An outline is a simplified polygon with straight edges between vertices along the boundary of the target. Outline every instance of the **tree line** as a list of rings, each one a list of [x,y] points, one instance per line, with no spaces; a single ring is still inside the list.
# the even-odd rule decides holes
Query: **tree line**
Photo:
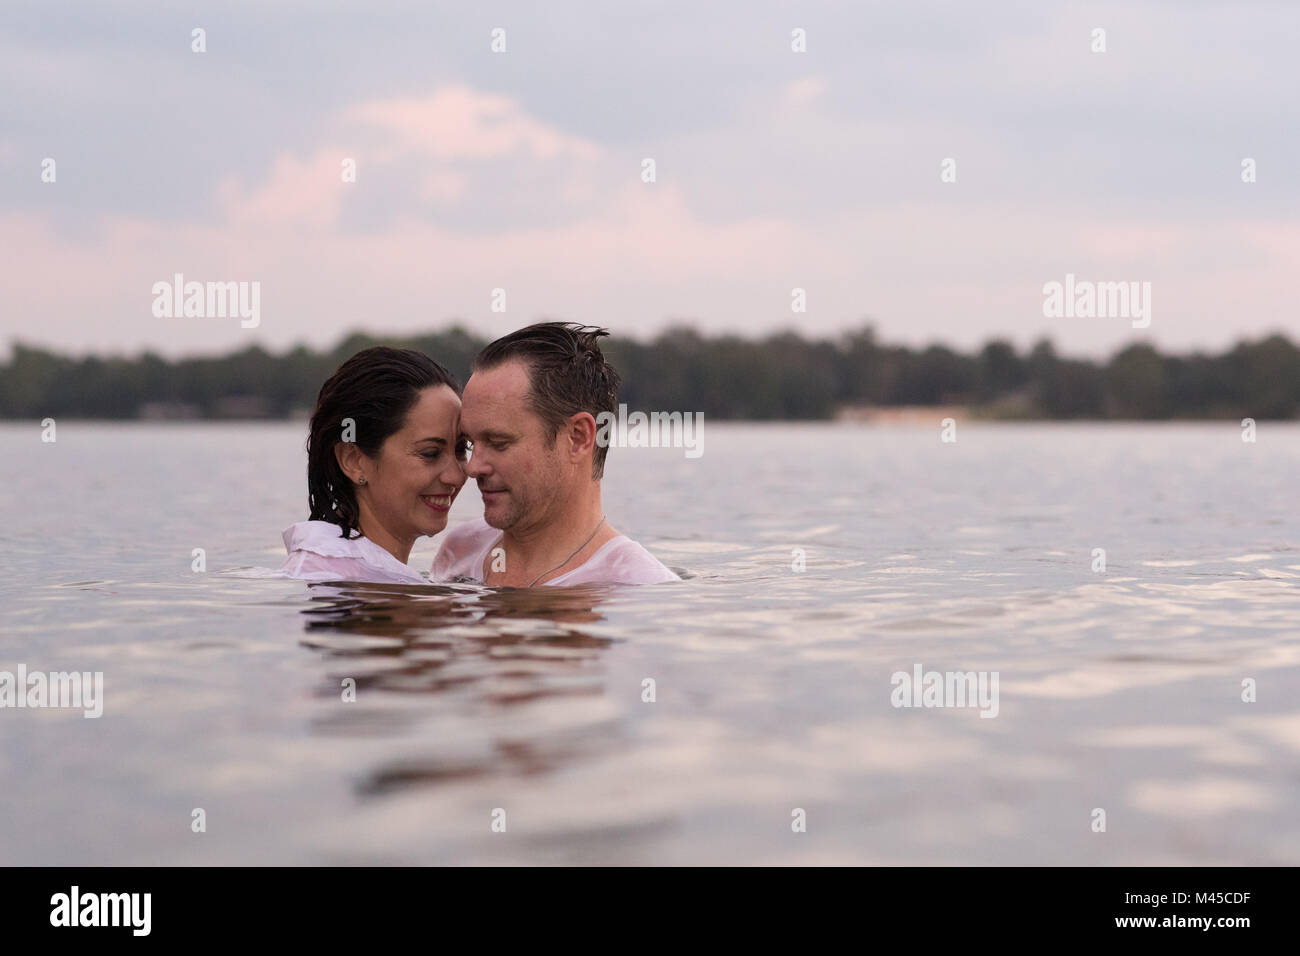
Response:
[[[932,405],[964,406],[972,416],[1011,419],[1289,419],[1300,413],[1300,350],[1281,333],[1240,343],[1220,354],[1164,355],[1148,344],[1132,344],[1102,362],[1064,357],[1045,338],[1023,353],[1006,340],[992,340],[968,354],[936,344],[919,350],[879,342],[871,325],[831,338],[806,338],[792,331],[752,340],[732,335],[704,335],[690,327],[676,326],[645,342],[615,335],[602,346],[625,380],[620,398],[630,409],[696,411],[716,419],[804,420],[833,418],[845,408]],[[407,337],[379,337],[357,332],[346,337],[329,351],[313,351],[302,344],[277,356],[256,345],[222,356],[167,360],[149,351],[136,357],[73,357],[15,342],[8,362],[0,366],[0,418],[284,418],[309,414],[322,383],[348,356],[370,345],[385,344],[422,350],[466,381],[473,357],[487,341],[458,326],[438,332]]]

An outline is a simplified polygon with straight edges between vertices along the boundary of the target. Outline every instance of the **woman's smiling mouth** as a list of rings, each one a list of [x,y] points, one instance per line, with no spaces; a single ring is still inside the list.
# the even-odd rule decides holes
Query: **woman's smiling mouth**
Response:
[[[440,512],[449,511],[453,495],[448,494],[446,495],[421,495],[420,497],[423,503],[432,510]]]

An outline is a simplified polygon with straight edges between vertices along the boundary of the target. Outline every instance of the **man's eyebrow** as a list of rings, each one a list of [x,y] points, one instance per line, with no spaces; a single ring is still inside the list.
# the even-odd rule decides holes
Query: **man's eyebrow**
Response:
[[[482,441],[493,441],[512,440],[515,436],[512,434],[489,430],[484,432],[479,436]]]

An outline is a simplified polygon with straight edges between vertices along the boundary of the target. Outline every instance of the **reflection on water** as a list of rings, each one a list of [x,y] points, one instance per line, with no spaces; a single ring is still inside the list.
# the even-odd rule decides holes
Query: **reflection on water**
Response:
[[[7,572],[0,580],[0,667],[104,672],[104,717],[50,709],[0,712],[0,864],[673,863],[1300,864],[1300,515],[1295,507],[1300,427],[1270,423],[1253,447],[1225,426],[963,426],[959,443],[942,445],[932,429],[713,425],[707,456],[689,461],[673,449],[617,450],[608,466],[604,505],[616,524],[689,579],[671,586],[494,590],[473,586],[320,584],[226,572],[280,563],[279,530],[302,517],[302,452],[299,426],[80,426],[61,422],[57,447],[0,426],[0,467],[17,507],[0,527]],[[892,674],[923,669],[998,672],[998,713],[891,706]],[[477,504],[472,486],[458,499],[452,520],[470,518]],[[424,540],[410,564],[425,571],[437,544]],[[1108,832],[1091,831],[1093,809],[1106,809]],[[189,830],[194,808],[205,809],[207,832]],[[191,570],[195,548],[204,548],[209,572]],[[790,830],[795,808],[807,813],[807,832]],[[1106,571],[1092,569],[1096,548],[1106,549]]]
[[[477,708],[509,708],[546,698],[598,696],[605,692],[600,653],[614,641],[583,629],[582,625],[604,620],[597,609],[610,588],[592,586],[530,590],[350,583],[312,585],[312,606],[305,609],[308,635],[301,644],[319,653],[330,665],[317,693],[324,699],[340,699],[343,683],[350,680],[359,702],[379,693],[422,695],[430,708],[454,712]],[[477,761],[454,755],[408,758],[370,769],[357,786],[360,794],[377,797],[401,788],[472,778],[494,773],[527,775],[547,772],[563,762],[590,757],[618,743],[618,735],[584,736],[571,734],[563,739],[494,739],[490,753]],[[312,727],[317,734],[377,734],[406,727],[399,715],[372,708],[358,720],[355,706],[316,719]]]

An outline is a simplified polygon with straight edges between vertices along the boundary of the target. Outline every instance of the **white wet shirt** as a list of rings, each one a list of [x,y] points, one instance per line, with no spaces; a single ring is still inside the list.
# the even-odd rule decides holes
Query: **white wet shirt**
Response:
[[[647,584],[680,581],[679,577],[636,542],[619,534],[604,544],[582,565],[551,580],[544,582],[543,586],[591,584]],[[483,567],[490,551],[503,533],[479,518],[448,531],[434,560],[429,577],[434,582],[453,581],[483,583]]]
[[[429,583],[424,577],[365,536],[348,539],[341,537],[342,528],[330,522],[313,520],[293,524],[282,533],[288,556],[277,572],[283,576],[318,581],[350,581],[422,584]]]

